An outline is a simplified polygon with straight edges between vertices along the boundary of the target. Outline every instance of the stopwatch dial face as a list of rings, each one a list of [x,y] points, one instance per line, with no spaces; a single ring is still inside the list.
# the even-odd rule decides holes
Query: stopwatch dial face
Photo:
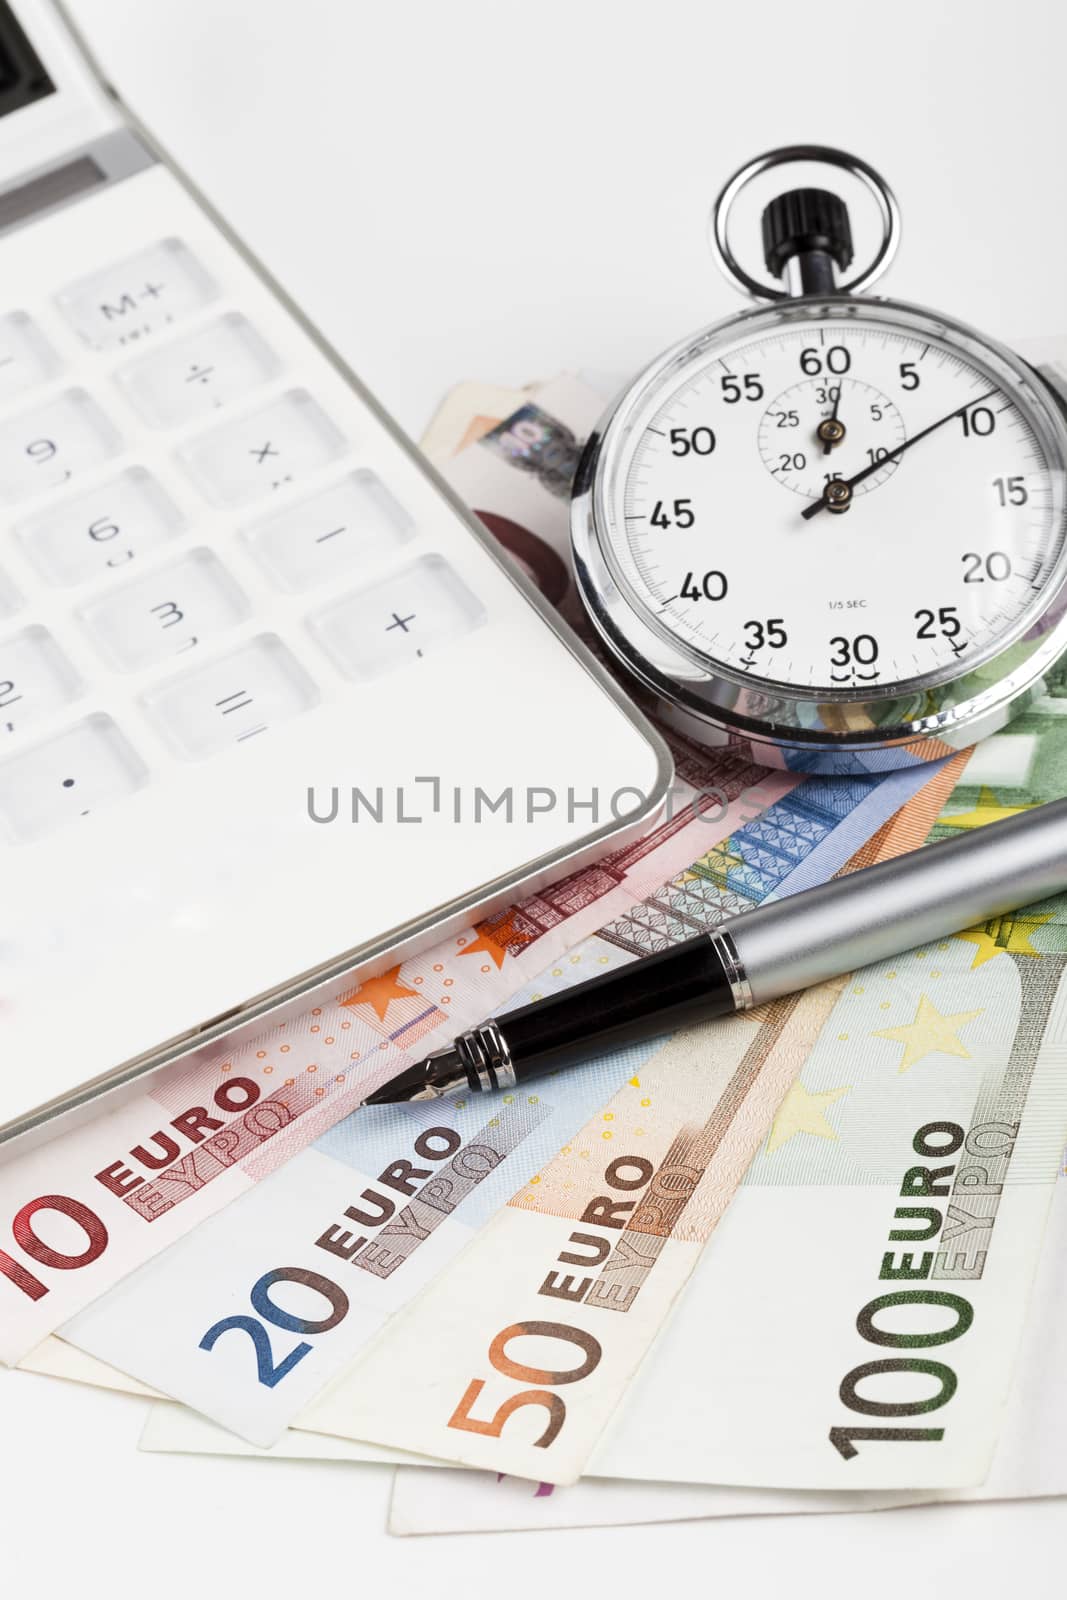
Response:
[[[740,678],[872,698],[918,681],[939,682],[962,675],[1022,633],[1040,605],[1063,548],[1062,467],[1046,423],[1021,384],[996,353],[910,329],[905,321],[855,315],[820,321],[809,314],[795,323],[776,321],[767,332],[722,329],[639,394],[608,487],[609,554],[632,600],[660,632]]]

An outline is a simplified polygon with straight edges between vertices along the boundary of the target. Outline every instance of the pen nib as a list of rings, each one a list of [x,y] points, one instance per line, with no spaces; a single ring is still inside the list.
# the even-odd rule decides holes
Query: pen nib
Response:
[[[441,1092],[428,1079],[427,1062],[423,1061],[404,1069],[397,1075],[368,1096],[362,1103],[366,1105],[407,1102],[417,1099],[437,1098]]]
[[[453,1050],[447,1049],[433,1053],[422,1061],[406,1068],[371,1094],[362,1102],[363,1106],[380,1104],[435,1100],[457,1088],[464,1087],[467,1081],[461,1070],[458,1056]]]

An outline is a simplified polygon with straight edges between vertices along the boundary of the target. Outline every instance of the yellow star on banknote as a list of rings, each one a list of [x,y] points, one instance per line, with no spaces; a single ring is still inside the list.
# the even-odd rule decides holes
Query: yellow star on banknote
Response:
[[[987,961],[1000,954],[1003,948],[985,925],[960,932],[954,936],[962,941],[974,944],[977,948],[971,964],[971,971],[979,968]]]
[[[852,1086],[841,1086],[821,1092],[810,1092],[798,1080],[790,1087],[774,1119],[768,1139],[767,1154],[772,1153],[787,1143],[797,1134],[804,1133],[835,1141],[839,1136],[826,1117],[825,1110],[849,1092]]]
[[[899,1066],[900,1073],[905,1071],[929,1054],[942,1053],[970,1059],[970,1053],[958,1036],[964,1026],[982,1014],[981,1010],[942,1015],[926,995],[921,995],[916,1015],[912,1023],[873,1032],[873,1036],[901,1043],[905,1047]]]
[[[969,830],[983,826],[990,822],[1004,820],[1030,809],[1030,805],[1012,806],[1000,805],[993,790],[983,785],[979,792],[979,799],[977,807],[969,812],[945,815],[940,819],[944,826]]]
[[[1052,912],[1015,917],[1011,915],[996,919],[985,925],[958,933],[955,937],[978,946],[972,964],[972,970],[979,967],[1003,950],[1036,958],[1042,954],[1032,946],[1031,935],[1035,929],[1052,921]]]

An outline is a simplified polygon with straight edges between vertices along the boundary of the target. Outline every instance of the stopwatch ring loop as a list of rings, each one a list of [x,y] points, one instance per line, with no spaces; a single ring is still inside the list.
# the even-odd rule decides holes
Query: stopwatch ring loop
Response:
[[[894,193],[881,175],[862,159],[835,148],[816,145],[794,145],[776,149],[750,160],[731,177],[717,196],[711,212],[709,235],[712,252],[721,270],[753,298],[772,301],[793,298],[786,290],[776,288],[753,277],[738,262],[729,243],[728,228],[730,213],[739,194],[754,178],[775,167],[804,161],[835,166],[847,171],[862,182],[877,204],[882,222],[882,240],[870,264],[860,273],[838,288],[839,294],[858,293],[869,287],[886,270],[898,248],[901,229],[900,211]]]

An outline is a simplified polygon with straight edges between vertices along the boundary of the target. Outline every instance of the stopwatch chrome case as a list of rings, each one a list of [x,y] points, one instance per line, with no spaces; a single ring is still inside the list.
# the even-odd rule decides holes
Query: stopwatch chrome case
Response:
[[[572,505],[572,535],[578,586],[596,630],[624,673],[655,698],[658,714],[704,744],[746,743],[762,765],[820,773],[876,772],[948,755],[998,731],[1041,691],[1043,676],[1067,647],[1067,420],[1052,386],[1017,355],[958,322],[920,307],[834,287],[831,262],[848,265],[847,214],[836,197],[808,189],[783,196],[763,215],[768,267],[776,270],[773,244],[787,234],[805,247],[786,261],[798,294],[768,291],[735,267],[722,231],[719,255],[747,287],[775,300],[686,338],[647,368],[618,398],[588,442],[576,476]],[[762,558],[771,594],[786,590],[806,627],[825,605],[829,585],[815,543],[790,583],[794,516],[798,541],[831,529],[839,553],[867,538],[867,587],[895,589],[898,637],[880,646],[862,615],[824,617],[832,655],[780,648],[768,622],[745,621],[719,629],[730,561],[747,563],[747,593],[759,592]],[[754,419],[744,478],[718,513],[714,492],[704,491],[704,516],[671,524],[670,512],[701,501],[660,497],[671,455],[716,446],[713,428],[669,427],[674,418],[706,418],[699,386],[709,371],[732,405],[717,412],[736,428],[741,412]],[[942,506],[955,508],[949,459],[963,436],[994,429],[994,407],[1007,411],[1022,472],[993,476],[1001,460],[968,455],[969,489],[940,556]],[[925,475],[938,506],[928,532],[913,511],[910,557],[901,558],[892,531],[863,510],[897,469]],[[761,518],[743,519],[756,448],[779,494],[793,493],[797,511],[785,507],[787,538],[761,552]],[[750,164],[724,188],[714,215],[718,238],[721,206],[753,172],[787,159],[828,159],[880,184],[889,219],[878,268],[893,252],[896,204],[876,173],[842,153],[795,146]],[[981,493],[1009,513],[1028,498],[1041,527],[1002,553],[978,537],[972,502]],[[919,353],[955,373],[965,397],[946,387],[931,416],[915,409],[918,397],[869,380],[889,358],[909,392],[926,369],[895,358]],[[877,444],[851,477],[819,470],[860,411],[878,416]],[[790,362],[794,379],[784,390],[765,371],[744,390],[746,350]],[[654,499],[658,542],[652,551],[634,542]],[[657,587],[662,554],[686,552]],[[705,482],[693,457],[683,488]],[[777,445],[817,438],[821,443],[792,452]],[[956,445],[919,442],[939,430]],[[650,447],[648,472],[635,456]]]

